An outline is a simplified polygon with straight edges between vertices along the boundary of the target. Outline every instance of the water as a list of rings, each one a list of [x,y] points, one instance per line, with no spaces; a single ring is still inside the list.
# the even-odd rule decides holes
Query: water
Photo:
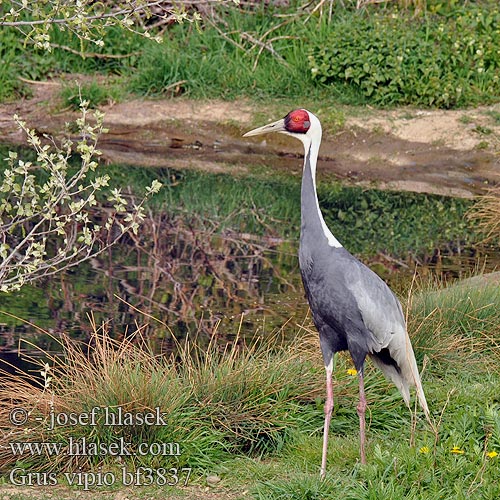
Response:
[[[140,237],[126,238],[110,252],[92,260],[76,269],[57,275],[34,286],[26,286],[16,294],[3,296],[0,309],[12,315],[0,315],[0,337],[3,355],[12,363],[21,338],[29,340],[47,352],[58,352],[60,347],[56,339],[62,335],[86,342],[90,337],[93,323],[101,325],[115,338],[130,335],[139,328],[155,352],[168,352],[174,348],[176,339],[197,337],[200,343],[206,342],[214,336],[221,342],[232,341],[237,336],[250,338],[256,335],[267,335],[287,323],[291,325],[302,323],[308,310],[300,279],[297,255],[297,241],[227,232],[215,233],[203,227],[194,228],[178,217],[167,217],[163,214],[155,216],[154,224],[146,224]],[[454,252],[449,249],[434,252],[419,268],[419,275],[430,274],[450,279],[467,276],[480,264],[486,262],[484,270],[493,269],[500,260],[500,254],[488,259],[476,250]],[[403,294],[413,276],[415,259],[398,260],[388,256],[380,255],[369,260],[369,265],[386,279],[395,291]],[[147,228],[155,228],[162,238],[151,238]],[[21,349],[33,354],[33,347],[21,343]]]
[[[239,330],[260,335],[284,323],[299,301],[301,294],[295,243],[273,238],[231,234],[212,234],[184,225],[179,218],[176,223],[158,215],[155,225],[163,236],[154,244],[143,238],[127,238],[110,252],[91,260],[78,268],[55,276],[35,286],[24,286],[20,292],[3,296],[0,308],[14,316],[0,315],[0,329],[3,352],[11,353],[17,351],[19,338],[29,338],[46,351],[58,351],[58,345],[52,338],[64,334],[83,342],[89,338],[93,323],[102,324],[115,337],[132,334],[140,325],[142,334],[148,337],[154,350],[160,352],[172,348],[174,335],[178,340],[188,335],[208,339],[215,332],[222,338],[230,339]]]
[[[0,352],[12,356],[18,352],[20,339],[26,339],[46,352],[60,352],[59,338],[64,335],[87,343],[95,324],[100,325],[116,338],[132,335],[138,328],[156,353],[171,351],[177,339],[196,337],[202,344],[215,336],[221,342],[232,341],[237,336],[250,338],[256,335],[267,335],[287,323],[287,332],[294,332],[293,325],[302,323],[308,310],[301,283],[297,256],[299,215],[300,179],[286,182],[271,178],[240,178],[194,173],[137,169],[116,169],[121,183],[137,184],[143,176],[159,176],[165,184],[163,207],[181,207],[182,212],[171,214],[158,210],[142,225],[138,235],[129,235],[110,251],[79,266],[31,286],[26,285],[18,293],[0,296],[0,321]],[[344,187],[323,185],[321,203],[328,222],[351,250],[374,254],[367,263],[403,297],[418,264],[418,273],[453,279],[470,275],[477,268],[486,271],[495,269],[500,260],[498,247],[485,257],[486,249],[464,249],[458,240],[467,229],[463,222],[464,204],[451,199]],[[395,258],[390,254],[444,240],[449,242],[431,254],[421,253]],[[21,343],[21,348],[33,355],[33,346]],[[290,239],[276,237],[278,226]],[[243,232],[233,232],[227,227],[239,227]]]

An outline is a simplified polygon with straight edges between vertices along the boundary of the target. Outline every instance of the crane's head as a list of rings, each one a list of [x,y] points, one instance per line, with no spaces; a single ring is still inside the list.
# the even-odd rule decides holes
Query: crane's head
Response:
[[[252,130],[242,135],[245,137],[264,134],[274,132],[278,132],[295,137],[300,140],[306,145],[316,138],[318,145],[321,139],[321,126],[319,120],[315,115],[304,109],[299,109],[289,112],[284,118],[277,121]]]

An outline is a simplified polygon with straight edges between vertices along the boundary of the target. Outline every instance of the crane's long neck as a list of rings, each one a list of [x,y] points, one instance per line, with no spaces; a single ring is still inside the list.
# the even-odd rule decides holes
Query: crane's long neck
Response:
[[[319,206],[316,187],[316,167],[321,139],[321,135],[313,141],[310,140],[304,141],[305,152],[301,194],[301,233],[316,240],[319,244],[321,238],[326,238],[329,246],[340,248],[342,245],[333,235],[326,225]]]

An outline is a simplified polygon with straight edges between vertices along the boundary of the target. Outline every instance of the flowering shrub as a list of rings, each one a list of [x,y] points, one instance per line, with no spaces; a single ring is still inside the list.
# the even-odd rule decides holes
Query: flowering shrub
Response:
[[[16,117],[19,127],[25,132],[28,143],[37,154],[34,162],[21,160],[15,152],[9,152],[8,165],[0,179],[0,292],[9,292],[19,289],[24,284],[74,266],[99,254],[111,246],[124,234],[130,231],[137,232],[140,223],[144,218],[144,202],[162,187],[156,179],[139,200],[126,198],[118,188],[104,193],[110,179],[108,175],[94,175],[99,165],[97,160],[100,154],[96,147],[98,138],[105,131],[103,127],[103,114],[95,110],[93,123],[89,123],[87,104],[84,100],[81,107],[82,115],[76,122],[79,139],[76,143],[67,138],[59,144],[47,137],[41,138],[23,122]],[[76,152],[81,160],[75,172],[69,160]],[[97,195],[105,196],[107,209],[99,209]]]

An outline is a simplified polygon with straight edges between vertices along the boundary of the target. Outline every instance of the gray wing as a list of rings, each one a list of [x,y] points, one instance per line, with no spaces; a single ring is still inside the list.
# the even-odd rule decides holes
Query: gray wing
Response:
[[[397,347],[398,341],[403,341],[406,334],[405,321],[400,303],[388,286],[377,274],[360,262],[356,261],[357,265],[353,266],[349,278],[346,282],[346,286],[353,296],[366,328],[372,333],[374,342],[370,347],[377,352],[384,348],[391,346]]]
[[[416,386],[419,399],[424,411],[428,411],[412,346],[407,332],[405,320],[400,302],[381,278],[368,268],[358,261],[358,265],[347,283],[347,287],[354,297],[365,326],[372,333],[368,354],[372,360],[398,388],[406,401],[409,405],[409,386]]]

